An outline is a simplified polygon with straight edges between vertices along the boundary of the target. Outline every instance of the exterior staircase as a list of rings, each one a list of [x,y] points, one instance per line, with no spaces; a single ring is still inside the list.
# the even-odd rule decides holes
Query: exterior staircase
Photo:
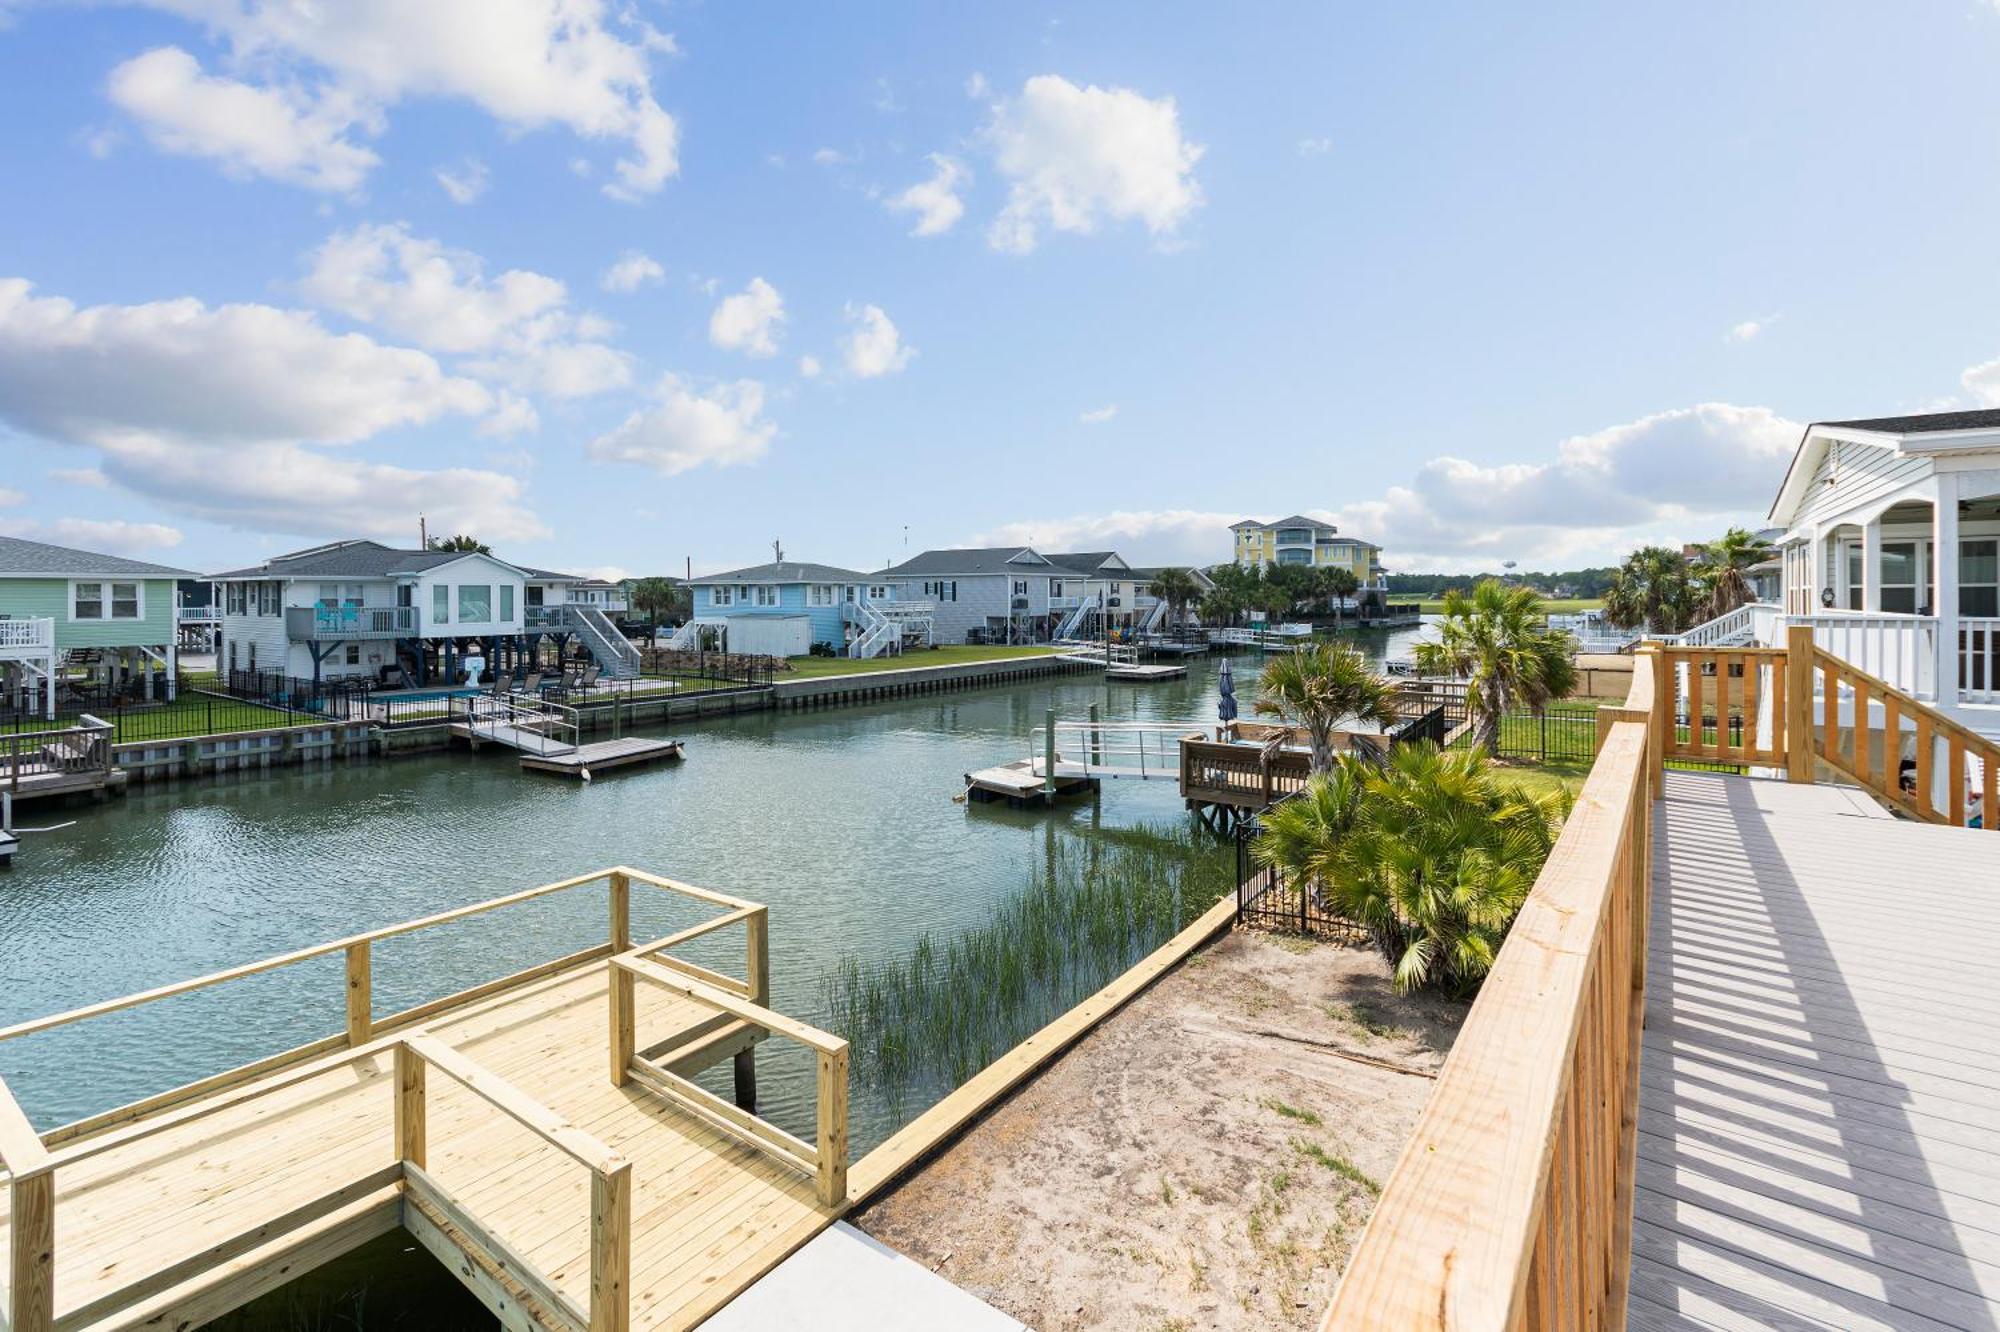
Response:
[[[1089,613],[1097,608],[1096,599],[1087,596],[1079,599],[1079,602],[1056,627],[1052,634],[1053,639],[1071,639],[1083,637],[1081,631]]]
[[[1757,642],[1766,625],[1774,626],[1783,612],[1774,604],[1751,602],[1709,620],[1678,635],[1647,636],[1675,646],[1694,647],[1746,646]]]
[[[607,676],[614,679],[629,679],[640,675],[641,654],[600,609],[590,606],[568,605],[563,607],[562,625],[575,632]]]
[[[898,622],[883,614],[863,593],[850,605],[848,618],[860,626],[861,631],[849,646],[846,655],[852,659],[871,659],[894,647],[900,648],[900,627]]]
[[[1139,628],[1139,632],[1149,634],[1159,632],[1163,627],[1168,615],[1168,603],[1164,600],[1156,600],[1151,610]]]

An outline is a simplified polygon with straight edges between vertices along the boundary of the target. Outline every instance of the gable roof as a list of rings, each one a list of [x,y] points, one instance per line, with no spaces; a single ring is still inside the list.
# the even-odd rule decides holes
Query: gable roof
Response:
[[[186,570],[14,537],[0,536],[0,577],[23,577],[50,576],[73,577],[194,578],[200,576]]]
[[[1019,572],[1022,564],[1034,565],[1039,573],[1051,567],[1051,560],[1026,546],[927,550],[885,571],[890,576],[1010,574]],[[1080,576],[1083,571],[1066,570]]]
[[[1817,423],[1829,427],[1892,434],[1912,434],[1967,430],[2000,429],[2000,409],[1979,409]]]
[[[1201,567],[1183,565],[1181,566],[1162,566],[1132,567],[1127,571],[1135,581],[1153,581],[1168,569],[1178,569],[1190,574],[1198,586],[1208,589],[1213,589],[1215,585],[1213,580]]]
[[[780,584],[803,583],[865,582],[869,575],[856,571],[815,563],[786,561],[766,563],[732,571],[702,576],[689,580],[689,586],[735,583],[771,583]]]
[[[1117,572],[1127,572],[1131,568],[1115,551],[1053,553],[1045,556],[1051,563],[1079,571],[1101,571],[1109,564]]]
[[[390,548],[372,540],[346,540],[272,557],[262,564],[208,576],[216,580],[270,578],[380,578],[420,573],[468,558],[485,558],[525,574],[529,572],[495,556],[481,556],[476,552]]]
[[[1271,528],[1305,527],[1337,533],[1337,527],[1323,521],[1296,514],[1265,525]]]

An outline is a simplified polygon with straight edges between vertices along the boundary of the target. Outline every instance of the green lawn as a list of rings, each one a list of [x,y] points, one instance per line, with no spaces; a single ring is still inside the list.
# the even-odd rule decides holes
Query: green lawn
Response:
[[[295,713],[288,717],[285,712],[252,702],[205,694],[185,693],[173,702],[131,706],[116,713],[117,732],[114,742],[188,738],[194,736],[260,730],[303,723],[309,719]],[[24,720],[10,724],[0,724],[0,732],[12,733],[65,728],[73,723]],[[106,710],[102,720],[115,720]]]
[[[1044,646],[974,646],[966,645],[914,651],[898,656],[887,656],[863,660],[805,656],[788,658],[789,669],[775,676],[778,681],[803,678],[981,662],[1052,655],[1057,650]]]

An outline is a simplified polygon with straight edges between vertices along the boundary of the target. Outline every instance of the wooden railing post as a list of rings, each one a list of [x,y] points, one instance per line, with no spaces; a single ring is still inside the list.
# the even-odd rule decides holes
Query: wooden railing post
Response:
[[[609,940],[612,953],[622,953],[631,947],[630,876],[624,870],[613,870],[609,875]]]
[[[9,1186],[11,1247],[9,1293],[9,1332],[52,1332],[55,1326],[53,1275],[55,1180],[53,1166],[12,1175]]]
[[[629,1079],[629,1071],[636,1049],[636,979],[631,971],[614,960],[609,966],[609,1079],[614,1087],[623,1087]]]
[[[845,1201],[847,1188],[848,1116],[848,1046],[844,1042],[834,1048],[821,1050],[818,1055],[817,1094],[817,1199],[822,1206],[833,1207]]]
[[[366,1043],[372,1036],[372,984],[371,945],[367,939],[346,946],[345,952],[345,1025],[347,1041],[350,1047]]]
[[[592,1172],[591,1236],[591,1295],[589,1312],[591,1332],[625,1332],[629,1325],[629,1275],[631,1252],[630,1214],[632,1162],[622,1159],[606,1168]]]
[[[761,1007],[769,1007],[770,997],[768,944],[768,908],[761,907],[745,919],[746,935],[746,965],[745,978],[750,1000]]]
[[[1810,625],[1792,625],[1787,627],[1784,669],[1786,673],[1786,712],[1784,723],[1788,781],[1795,783],[1811,783],[1814,773],[1811,712],[1814,654],[1813,631]]]
[[[424,1168],[427,1163],[426,1084],[426,1065],[423,1057],[406,1042],[400,1040],[394,1047],[394,1069],[395,1087],[394,1120],[395,1145],[399,1160]]]
[[[1659,799],[1663,791],[1663,768],[1665,751],[1674,740],[1675,711],[1674,706],[1678,684],[1673,657],[1654,644],[1645,644],[1639,650],[1651,657],[1652,697],[1651,701],[1652,719],[1648,735],[1646,761],[1649,798]]]

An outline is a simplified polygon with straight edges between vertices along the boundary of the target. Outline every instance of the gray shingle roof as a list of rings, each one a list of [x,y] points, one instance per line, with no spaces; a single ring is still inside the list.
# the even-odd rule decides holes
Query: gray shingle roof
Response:
[[[1118,557],[1115,551],[1050,553],[1044,556],[1053,563],[1073,569],[1086,571],[1099,570],[1110,560]],[[1114,572],[1124,572],[1123,568]]]
[[[1983,409],[1826,422],[1820,423],[1829,426],[1896,434],[1925,433],[2000,428],[2000,409]]]
[[[1085,571],[1052,569],[1039,561],[1046,558],[1025,545],[996,548],[975,548],[927,550],[885,571],[890,576],[967,575],[1032,572],[1042,574],[1054,572],[1086,577]],[[1014,558],[1024,554],[1035,556],[1037,560],[1010,563]]]
[[[370,540],[341,541],[273,557],[259,565],[211,575],[215,579],[254,578],[379,578],[420,572],[467,557],[468,552],[392,548]]]
[[[199,576],[187,570],[13,537],[0,536],[0,577],[42,576],[85,577],[194,578]]]
[[[690,585],[706,585],[728,583],[803,583],[862,582],[868,580],[869,575],[856,571],[815,563],[786,561],[766,563],[737,570],[702,576],[690,580]]]

